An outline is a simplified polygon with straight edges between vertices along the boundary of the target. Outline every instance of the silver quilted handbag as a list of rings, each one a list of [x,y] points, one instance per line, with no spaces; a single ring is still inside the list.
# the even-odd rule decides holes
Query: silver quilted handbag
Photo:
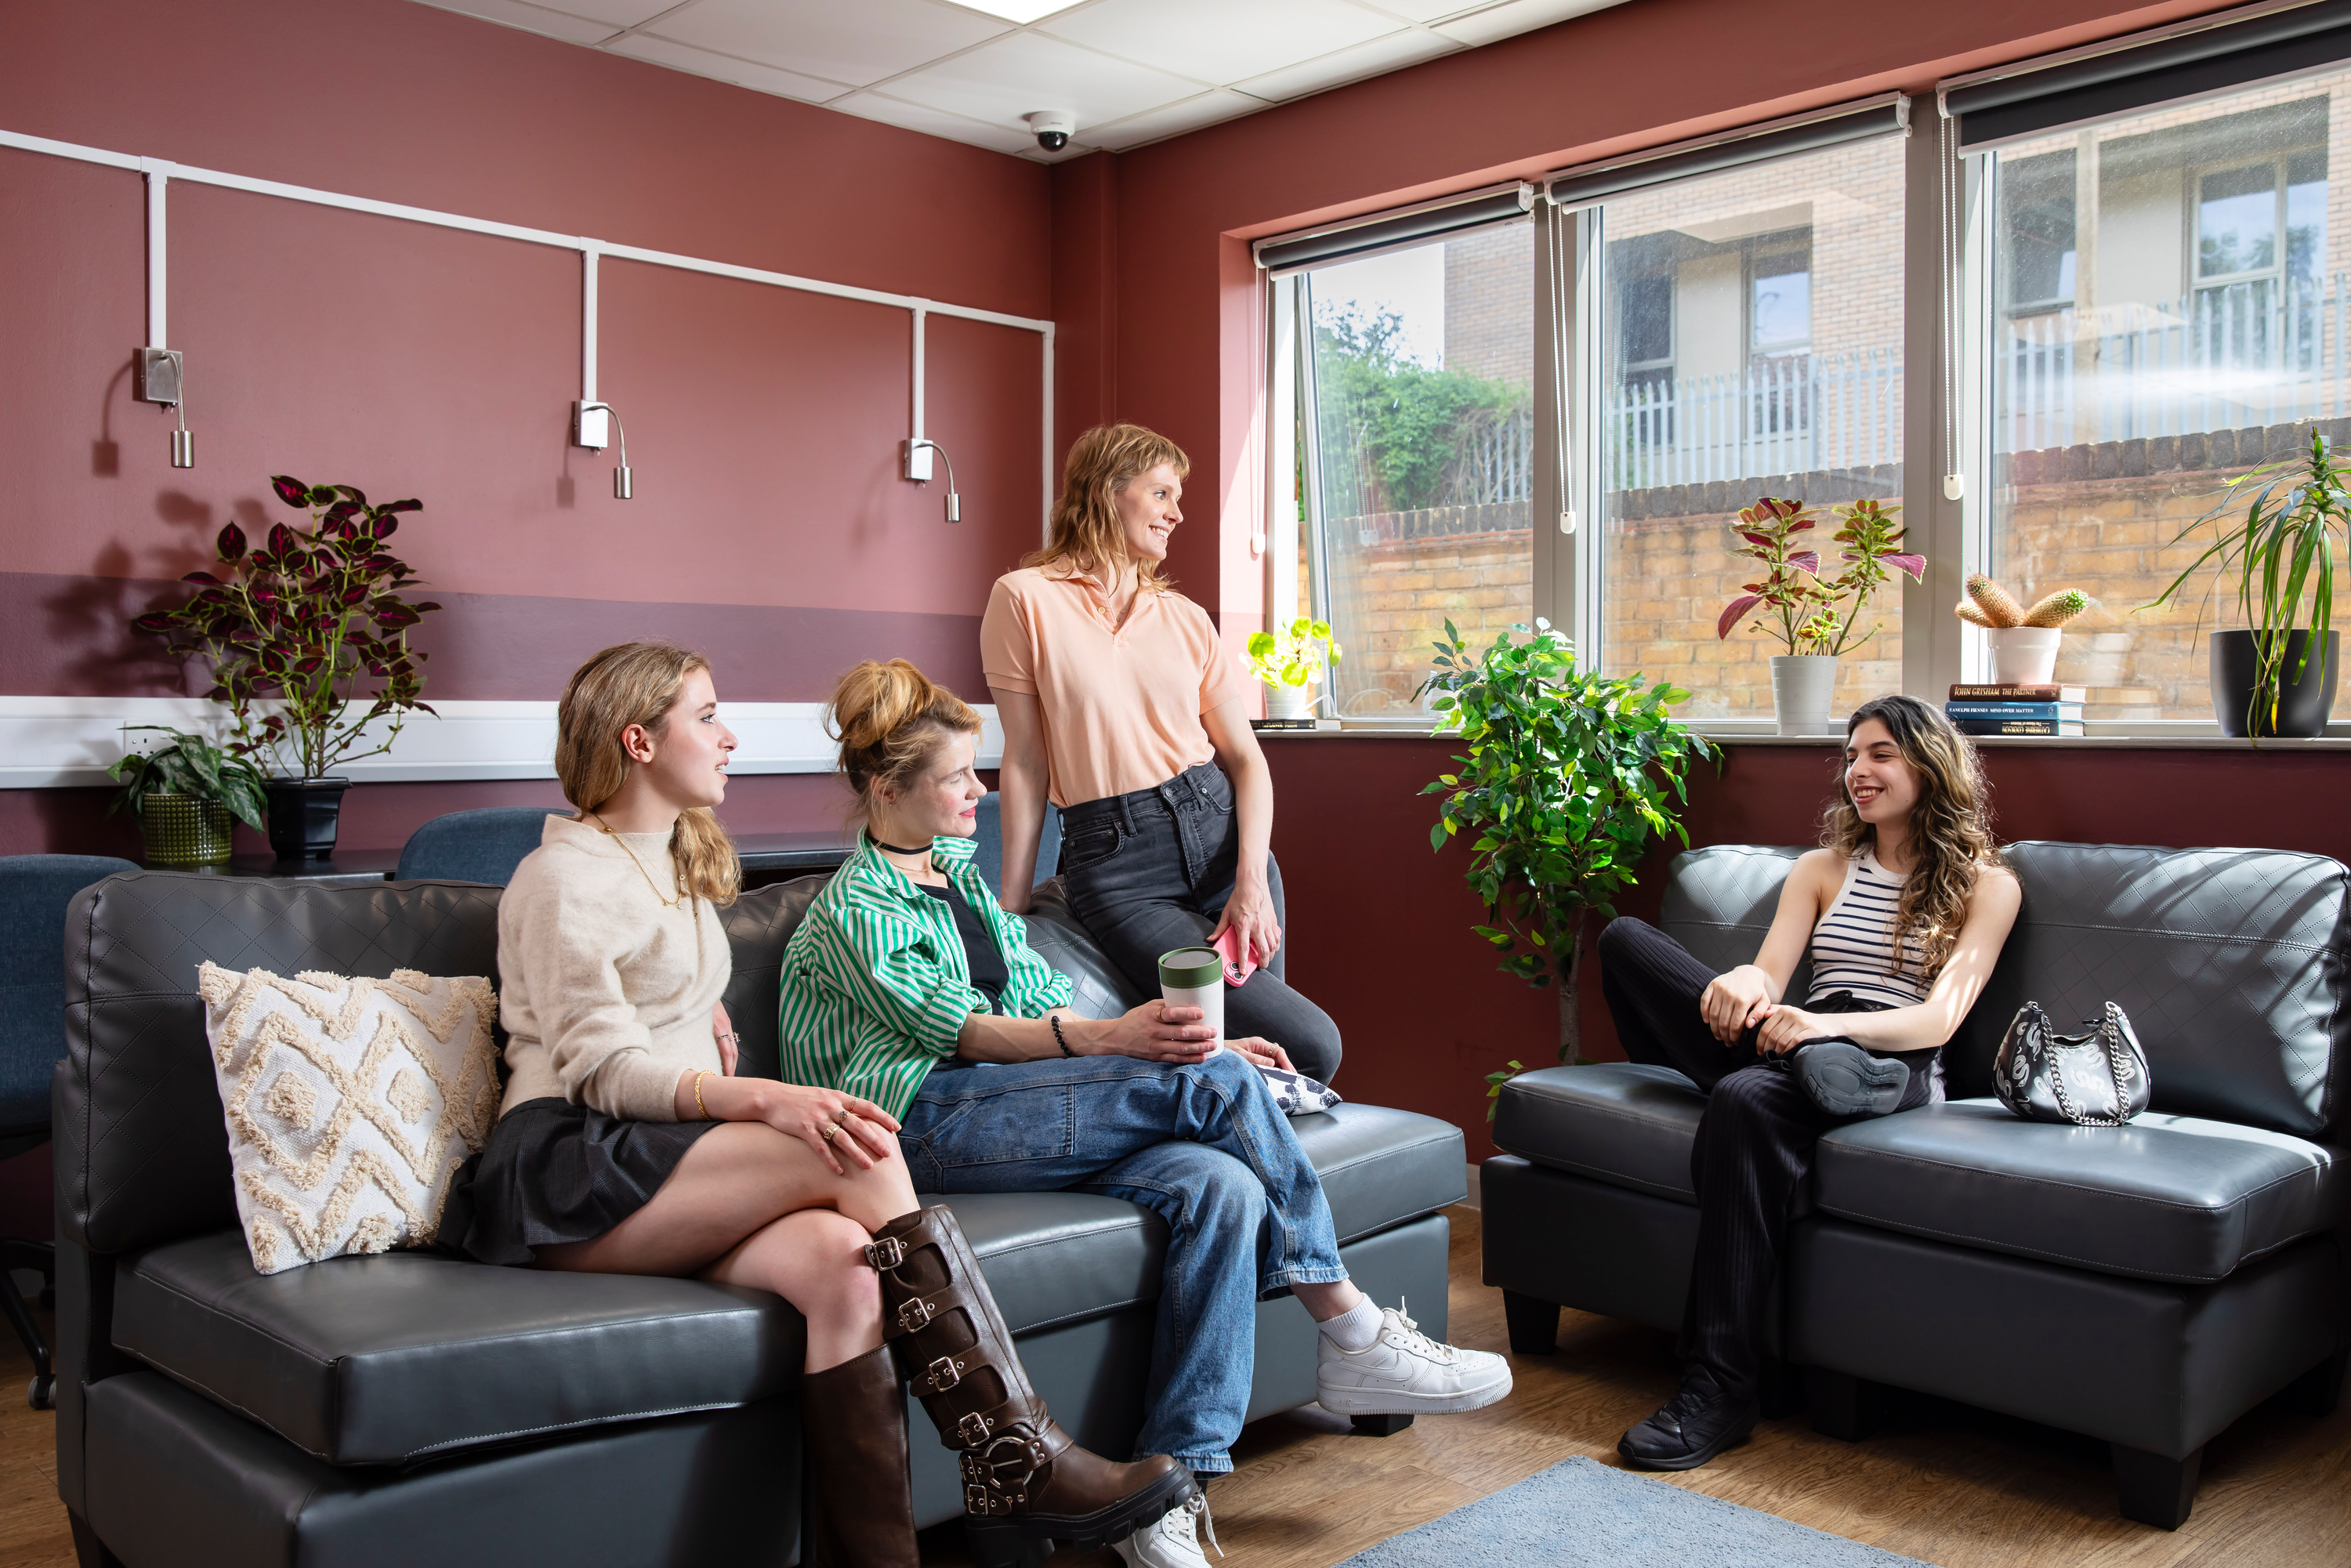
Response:
[[[2111,1000],[2083,1034],[2063,1035],[2038,1003],[2029,1002],[2014,1017],[1999,1049],[1994,1063],[1995,1089],[2001,1102],[2016,1115],[2036,1121],[2087,1126],[2119,1126],[2147,1108],[2152,1086],[2146,1056],[2124,1011]]]

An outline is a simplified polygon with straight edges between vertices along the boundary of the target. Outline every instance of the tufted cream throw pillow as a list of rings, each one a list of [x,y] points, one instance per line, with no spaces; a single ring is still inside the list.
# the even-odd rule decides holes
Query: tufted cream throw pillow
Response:
[[[438,978],[402,969],[385,981],[308,971],[290,979],[256,968],[239,974],[204,962],[198,976],[231,1147],[239,1212],[256,1269],[266,1275],[342,1253],[365,1254],[434,1241],[452,1174],[485,1141],[500,1106],[492,1031],[497,999],[486,977]]]

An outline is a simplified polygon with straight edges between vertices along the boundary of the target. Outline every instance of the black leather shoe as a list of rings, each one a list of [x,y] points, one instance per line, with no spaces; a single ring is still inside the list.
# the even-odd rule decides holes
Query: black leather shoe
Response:
[[[1630,1464],[1652,1469],[1684,1470],[1698,1468],[1749,1437],[1760,1413],[1756,1400],[1739,1400],[1723,1393],[1708,1368],[1693,1365],[1685,1372],[1679,1392],[1655,1415],[1627,1431],[1618,1445],[1620,1455]]]
[[[1808,1096],[1824,1111],[1839,1116],[1883,1116],[1896,1111],[1908,1083],[1911,1070],[1903,1062],[1876,1056],[1846,1041],[1824,1040],[1800,1046],[1793,1054],[1792,1068]]]

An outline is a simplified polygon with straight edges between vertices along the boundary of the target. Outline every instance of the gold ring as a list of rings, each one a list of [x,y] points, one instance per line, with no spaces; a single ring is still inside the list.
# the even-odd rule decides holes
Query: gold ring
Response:
[[[841,1130],[837,1123],[828,1122],[821,1126],[821,1134],[828,1143],[833,1142]]]

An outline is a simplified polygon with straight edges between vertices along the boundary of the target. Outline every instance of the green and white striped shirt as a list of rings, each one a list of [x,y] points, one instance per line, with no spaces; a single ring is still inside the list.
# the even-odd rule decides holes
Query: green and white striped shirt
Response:
[[[930,1069],[956,1053],[960,1029],[969,1015],[989,1011],[988,998],[971,986],[966,954],[948,904],[928,894],[888,862],[862,831],[858,848],[813,901],[785,951],[781,966],[779,1013],[783,1079],[790,1082],[828,1087],[865,1097],[903,1119]],[[933,862],[987,926],[1010,974],[1000,1001],[1006,1014],[1032,1019],[1070,1002],[1072,985],[1028,946],[1023,920],[1003,910],[972,863],[976,844],[969,839],[939,837],[932,844]]]

